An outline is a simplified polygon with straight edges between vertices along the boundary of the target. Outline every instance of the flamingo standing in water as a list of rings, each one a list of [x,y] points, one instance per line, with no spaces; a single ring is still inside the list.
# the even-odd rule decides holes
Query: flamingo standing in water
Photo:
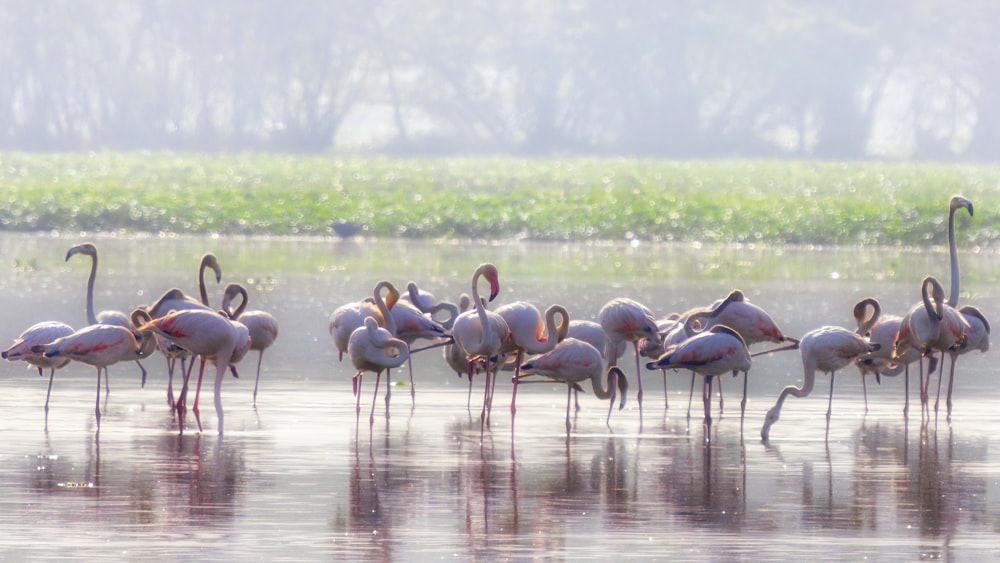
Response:
[[[197,309],[204,309],[211,310],[205,279],[206,270],[211,269],[215,275],[216,283],[220,283],[222,275],[221,267],[215,255],[211,253],[205,253],[201,259],[198,272],[199,300],[193,298],[177,288],[170,289],[163,293],[148,309],[149,318],[158,318],[164,316],[172,310]],[[190,355],[188,351],[166,341],[161,337],[156,335],[157,347],[166,358],[168,370],[167,403],[172,408],[176,407],[173,392],[172,382],[177,361],[180,360],[182,377],[187,371],[185,365]]]
[[[461,311],[460,307],[450,302],[444,301],[440,301],[431,293],[422,289],[415,282],[411,281],[407,285],[407,291],[401,296],[401,300],[409,302],[424,314],[430,315],[432,319],[436,319],[437,313],[444,311],[448,313],[448,317],[438,322],[447,330],[451,329],[457,316]]]
[[[617,356],[613,355],[619,343],[632,341],[635,352],[637,381],[637,401],[639,405],[640,417],[640,424],[642,417],[642,402],[643,392],[641,379],[639,341],[643,339],[658,338],[658,329],[655,318],[649,308],[629,298],[615,298],[604,305],[599,312],[598,319],[609,340],[609,350],[604,353],[610,365],[617,365]]]
[[[50,369],[50,378],[45,402],[46,426],[49,409],[49,402],[55,371],[69,363],[71,359],[64,357],[48,358],[40,351],[33,350],[37,346],[49,343],[59,338],[72,334],[74,330],[67,324],[56,321],[45,321],[33,325],[20,334],[10,347],[0,353],[0,357],[8,361],[24,361],[29,365],[37,368],[39,376],[43,376],[43,369]]]
[[[197,309],[170,311],[166,316],[153,319],[139,328],[140,334],[158,334],[181,347],[202,358],[193,410],[200,429],[199,402],[201,384],[207,359],[216,363],[216,375],[214,385],[214,399],[218,422],[218,433],[223,435],[224,425],[224,416],[221,398],[221,385],[225,374],[231,366],[239,362],[251,346],[249,331],[246,326],[237,321],[233,321],[216,312]],[[186,376],[179,403],[183,404],[188,385]]]
[[[91,267],[87,287],[86,310],[89,325],[104,324],[119,326],[135,332],[135,328],[128,315],[120,311],[112,310],[105,310],[95,314],[94,307],[94,289],[98,265],[97,247],[92,243],[86,242],[71,247],[66,254],[65,261],[69,261],[72,256],[79,254],[91,256]],[[141,387],[145,384],[147,372],[140,361],[136,359],[136,363],[141,371]],[[105,381],[106,393],[109,393],[109,384],[107,371],[105,368]]]
[[[622,371],[616,365],[605,369],[605,361],[602,353],[591,344],[571,337],[567,337],[554,346],[552,350],[532,358],[520,366],[518,378],[537,376],[567,384],[566,430],[568,434],[571,428],[570,417],[570,402],[576,384],[590,379],[595,396],[602,400],[609,400],[610,404],[606,424],[609,424],[617,388],[623,393],[619,409],[624,406],[628,383]]]
[[[404,341],[409,348],[415,342],[420,339],[435,340],[441,343],[446,341],[441,340],[448,337],[447,330],[444,325],[433,319],[431,314],[424,312],[409,301],[401,299],[388,311],[394,327],[394,336]],[[415,404],[415,386],[413,378],[412,358],[408,357],[409,361],[407,363],[409,373],[411,397],[412,404]]]
[[[525,301],[518,301],[497,308],[496,312],[505,322],[510,333],[510,339],[501,347],[500,354],[504,356],[515,353],[513,387],[510,411],[512,436],[514,429],[514,418],[516,414],[516,400],[521,364],[525,354],[541,354],[551,351],[567,334],[570,320],[568,311],[562,305],[553,305],[547,308],[544,316],[533,304]],[[555,316],[561,317],[562,321],[557,327]],[[490,402],[494,391],[490,389]]]
[[[353,332],[349,340],[348,349],[349,358],[357,371],[354,377],[359,380],[366,371],[376,372],[376,380],[369,422],[374,425],[374,411],[380,377],[383,371],[401,366],[409,357],[409,348],[405,341],[394,337],[390,331],[377,325],[377,320],[373,317],[367,317],[364,321],[364,325]],[[359,415],[360,409],[359,402],[356,411]]]
[[[962,314],[945,302],[943,286],[932,276],[926,276],[921,284],[921,302],[913,306],[904,317],[897,335],[893,358],[900,358],[911,346],[917,348],[923,356],[938,351],[944,353],[964,344],[966,332],[971,329],[969,323]],[[930,378],[930,372],[925,379],[921,369],[921,403],[926,407],[928,400],[927,388]],[[943,374],[943,361],[939,367],[939,379]]]
[[[767,413],[761,431],[762,440],[768,440],[771,426],[778,421],[783,404],[789,395],[801,398],[808,396],[814,387],[816,371],[830,374],[831,380],[830,393],[826,415],[828,432],[832,409],[832,401],[834,373],[853,362],[857,358],[878,350],[880,346],[867,340],[855,332],[842,327],[825,326],[813,330],[804,335],[799,343],[804,368],[804,379],[802,387],[788,386],[783,389],[776,403]]]
[[[398,291],[389,281],[380,281],[375,287],[373,296],[360,301],[343,305],[334,310],[329,317],[329,331],[332,339],[338,351],[338,359],[342,361],[352,334],[356,329],[364,326],[364,319],[370,316],[376,319],[378,326],[389,328],[392,332],[395,327],[388,326],[392,321],[389,311],[401,297]],[[383,289],[387,291],[386,297],[382,296]]]
[[[878,383],[882,375],[895,376],[904,372],[904,417],[908,415],[909,401],[909,365],[922,359],[919,351],[912,347],[899,358],[893,358],[895,341],[903,319],[899,316],[883,314],[879,301],[872,297],[861,299],[854,307],[853,314],[858,326],[857,333],[873,343],[879,344],[879,350],[858,358],[855,363],[861,373],[865,398],[865,412],[868,412],[867,391],[865,382],[867,374],[874,374]]]
[[[984,314],[977,308],[973,306],[964,306],[958,310],[969,326],[965,333],[964,341],[959,345],[948,351],[950,358],[950,366],[949,383],[947,391],[947,415],[950,419],[952,408],[952,396],[954,377],[954,369],[958,356],[975,350],[979,350],[984,353],[989,350],[991,326]],[[940,395],[941,379],[939,376],[937,396],[935,403],[935,410],[937,412]]]
[[[222,303],[222,308],[232,320],[238,321],[247,327],[251,338],[250,350],[258,351],[257,371],[253,396],[253,406],[256,407],[256,403],[263,352],[272,345],[278,336],[279,328],[277,319],[271,313],[260,310],[245,310],[248,303],[248,294],[246,289],[240,284],[233,283],[226,286]],[[236,310],[232,310],[232,301],[238,296],[242,299]]]
[[[503,345],[510,340],[509,328],[502,317],[486,309],[478,288],[480,279],[485,279],[490,285],[489,302],[493,301],[499,293],[500,288],[497,267],[490,263],[484,263],[477,267],[472,276],[471,292],[474,308],[461,314],[457,317],[452,330],[452,337],[465,353],[468,373],[471,378],[477,362],[483,363],[486,376],[483,410],[481,414],[481,439],[490,408],[490,391],[494,376],[491,364],[494,356],[499,356]]]
[[[95,405],[95,414],[99,431],[101,415],[100,408],[101,372],[107,377],[107,367],[121,361],[132,361],[149,356],[156,349],[153,340],[141,335],[138,341],[133,330],[116,325],[102,324],[92,324],[71,334],[57,338],[49,343],[34,345],[32,351],[49,359],[56,360],[62,358],[81,362],[95,367],[97,371],[97,391]]]
[[[729,372],[735,376],[740,371],[744,372],[744,406],[746,401],[747,383],[746,374],[752,365],[750,353],[741,334],[728,326],[716,324],[705,332],[701,332],[668,349],[657,361],[647,363],[647,369],[688,369],[705,377],[703,388],[703,400],[705,412],[705,422],[711,425],[711,415],[710,411],[712,378]],[[741,423],[745,413],[741,409]]]

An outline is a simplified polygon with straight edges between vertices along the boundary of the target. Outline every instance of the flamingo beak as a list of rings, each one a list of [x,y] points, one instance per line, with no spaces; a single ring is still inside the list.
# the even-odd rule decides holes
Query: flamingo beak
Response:
[[[500,290],[499,281],[497,278],[490,278],[490,294],[489,301],[492,302],[498,295]]]

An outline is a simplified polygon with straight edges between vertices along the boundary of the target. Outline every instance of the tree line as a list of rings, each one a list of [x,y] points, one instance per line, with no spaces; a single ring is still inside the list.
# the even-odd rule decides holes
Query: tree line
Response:
[[[993,161],[1000,142],[1000,44],[994,37],[1000,21],[1000,3],[966,0],[819,1],[645,0],[284,0],[96,0],[7,0],[0,9],[0,149],[33,151],[132,150],[325,152],[349,149],[394,154],[624,155],[675,158],[740,157],[858,159],[874,157]]]

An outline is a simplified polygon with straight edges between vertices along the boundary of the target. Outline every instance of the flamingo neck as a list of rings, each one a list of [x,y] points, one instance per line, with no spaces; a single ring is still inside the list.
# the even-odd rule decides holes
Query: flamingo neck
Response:
[[[94,307],[94,291],[98,262],[97,253],[91,254],[92,262],[90,274],[88,279],[87,294],[86,309],[88,321],[91,325],[98,324]]]
[[[957,246],[955,238],[955,216],[956,208],[952,207],[949,214],[948,231],[949,246],[951,273],[951,280],[950,295],[947,303],[953,307],[957,307],[959,296],[960,275],[958,258],[957,253]]]

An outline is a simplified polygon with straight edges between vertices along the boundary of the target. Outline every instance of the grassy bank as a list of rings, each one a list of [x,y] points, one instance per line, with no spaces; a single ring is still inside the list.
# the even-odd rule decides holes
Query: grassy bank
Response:
[[[401,160],[273,155],[214,156],[128,153],[36,155],[0,152],[0,176],[4,197],[0,199],[0,229],[20,231],[40,230],[327,235],[333,222],[362,224],[367,234],[378,236],[429,237],[520,237],[549,240],[617,239],[636,237],[647,240],[839,244],[923,244],[944,242],[948,197],[963,193],[977,205],[975,218],[961,217],[962,240],[986,246],[1000,238],[996,201],[1000,201],[1000,167],[895,163],[836,163],[801,161],[703,161],[685,162],[627,159],[534,159],[490,158]]]

